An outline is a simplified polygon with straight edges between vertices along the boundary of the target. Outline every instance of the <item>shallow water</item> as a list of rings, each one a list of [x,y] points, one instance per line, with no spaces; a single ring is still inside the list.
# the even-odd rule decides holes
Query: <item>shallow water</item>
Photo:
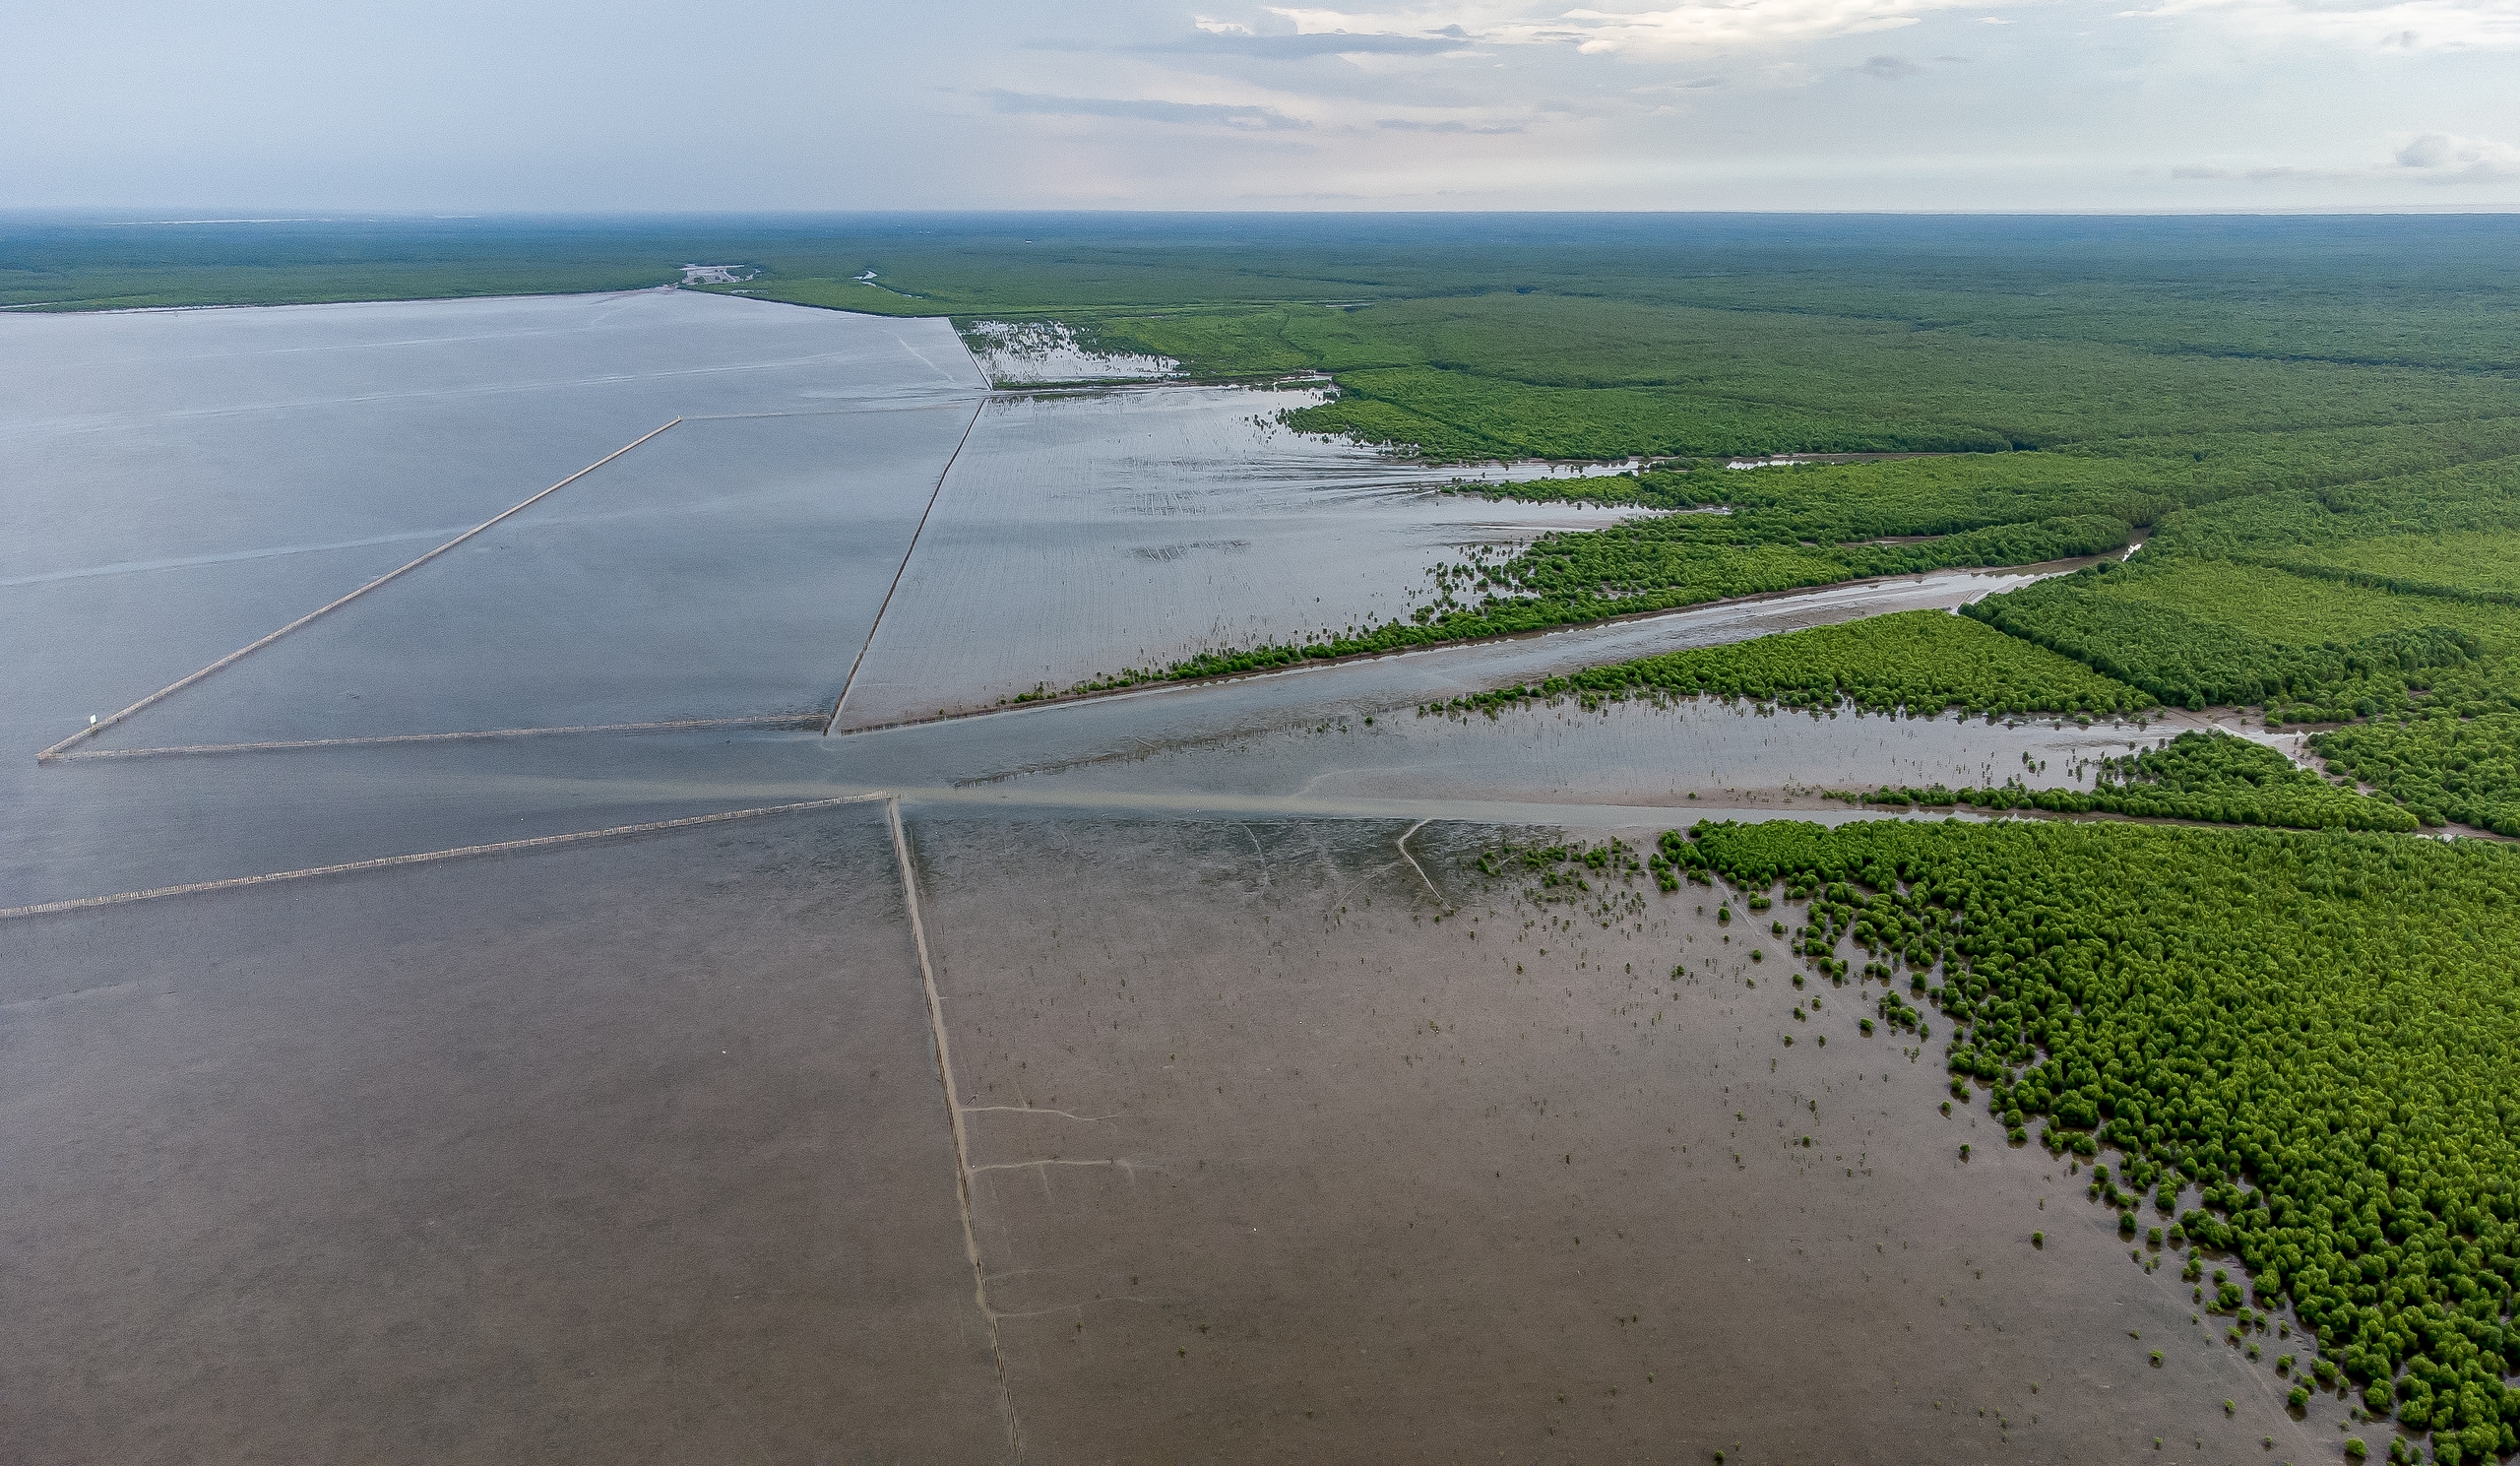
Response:
[[[675,417],[976,399],[982,383],[943,323],[884,321],[679,291],[621,296],[0,318],[0,353],[21,389],[0,400],[0,505],[13,529],[0,542],[0,625],[13,679],[0,730],[9,746],[45,746],[94,713],[113,711],[501,512]]]
[[[1418,703],[1612,659],[1984,596],[2026,576],[1954,572],[1692,610],[1562,633],[850,733],[1218,636],[1287,635],[1381,613],[1429,561],[1606,515],[1437,495],[1431,473],[1273,429],[1274,394],[1179,387],[990,405],[873,639],[844,732],[613,733],[145,757],[138,748],[821,710],[849,673],[981,386],[945,327],[671,293],[567,300],[0,320],[0,351],[36,385],[0,404],[0,572],[1,909],[864,795],[875,802],[0,920],[0,1164],[21,1184],[0,1222],[2,1439],[28,1460],[331,1456],[1006,1459],[1126,1455],[1617,1456],[1725,1447],[1733,1457],[2124,1459],[2144,1438],[2332,1448],[2328,1401],[2296,1428],[2256,1370],[2183,1321],[2185,1290],[2140,1271],[2041,1154],[1990,1147],[1960,1167],[1934,1065],[1849,1035],[1785,1049],[1791,988],[1732,987],[1747,971],[1682,895],[1546,942],[1464,860],[1492,840],[1566,829],[1642,839],[1699,817],[1870,817],[1807,794],[1816,783],[2075,781],[2078,762],[2168,730],[1781,714],[1704,703],[1419,719]],[[473,541],[39,768],[32,750],[328,602],[679,414],[683,424]],[[2180,1372],[2147,1370],[2128,1327],[2179,1349]]]
[[[1568,505],[1509,503],[1437,491],[1445,483],[1528,476],[1536,466],[1424,467],[1285,429],[1278,414],[1319,400],[1318,390],[1182,386],[994,399],[952,468],[894,608],[876,635],[843,709],[842,728],[990,707],[1040,688],[1057,690],[1127,668],[1158,668],[1204,650],[1306,639],[1317,632],[1401,618],[1421,602],[1428,568],[1480,551],[1520,546],[1547,530],[1606,526],[1627,514]]]
[[[0,473],[13,532],[0,545],[0,582],[131,562],[356,540],[375,535],[477,523],[678,414],[825,409],[846,403],[970,398],[984,385],[943,324],[806,311],[715,295],[654,290],[625,295],[0,318],[0,357],[9,363],[12,389],[0,406]]]
[[[1061,322],[971,322],[964,337],[983,374],[994,384],[1021,385],[1121,379],[1151,379],[1172,375],[1180,364],[1172,358],[1135,353],[1091,351],[1078,342],[1072,329]]]
[[[0,1223],[8,1455],[26,1461],[825,1459],[845,1450],[922,1460],[990,1460],[1005,1444],[1002,1397],[965,1255],[952,1149],[893,851],[880,809],[858,809],[725,840],[687,837],[20,923],[4,937],[0,1158],[12,1194]]]
[[[131,719],[88,746],[132,748],[826,713],[879,610],[947,459],[971,422],[973,404],[948,402],[847,412],[684,419],[668,430],[440,557]]]
[[[1534,704],[1491,719],[1384,714],[1369,727],[1354,714],[1335,715],[1310,728],[1284,728],[1058,768],[1037,767],[1027,778],[1119,790],[1282,790],[1319,798],[1501,799],[1667,808],[1679,820],[1691,807],[1789,802],[1818,790],[1859,790],[1901,785],[1991,788],[2016,779],[2030,788],[2088,786],[2084,763],[2155,743],[2162,734],[2129,722],[2103,721],[2087,729],[2047,720],[1995,723],[1955,714],[1932,718],[1796,712],[1693,699],[1668,705],[1616,704],[1592,712]]]
[[[1701,915],[1712,894],[1645,895],[1614,922],[1475,878],[1464,865],[1494,828],[1411,828],[1402,822],[1008,820],[908,810],[970,1151],[973,1207],[1022,1443],[1040,1458],[1606,1458],[2127,1460],[2161,1436],[2233,1460],[2272,1433],[2289,1456],[2334,1446],[2332,1400],[2298,1424],[2282,1416],[2272,1376],[2190,1321],[2186,1286],[2131,1263],[2113,1224],[2042,1150],[2010,1148],[1978,1117],[1934,1114],[1944,1075],[1913,1046],[1857,1033],[1860,988],[1828,989],[1816,1021],[1791,1019],[1804,995]]]

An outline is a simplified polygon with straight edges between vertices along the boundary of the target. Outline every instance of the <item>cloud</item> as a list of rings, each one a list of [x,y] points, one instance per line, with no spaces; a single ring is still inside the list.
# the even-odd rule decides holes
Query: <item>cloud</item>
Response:
[[[1350,12],[1300,7],[1271,7],[1270,14],[1292,24],[1298,36],[1389,36],[1428,41],[1444,39],[1487,45],[1564,45],[1586,53],[1746,48],[1882,32],[1916,25],[1923,13],[1958,7],[1962,0],[1689,0],[1667,9],[1624,11],[1583,8],[1556,11],[1529,5],[1461,0],[1447,4],[1401,12]]]
[[[2173,167],[2171,177],[2182,181],[2238,181],[2262,183],[2307,181],[2348,181],[2369,178],[2373,169],[2307,168],[2286,165],[2241,169],[2196,165]]]
[[[2309,42],[2368,50],[2431,51],[2520,49],[2520,0],[2386,0],[2382,3],[2319,0],[2162,0],[2151,9],[2122,12],[2125,17],[2143,19],[2194,19],[2257,40]]]
[[[2520,149],[2489,140],[2463,138],[2441,133],[2428,133],[2410,137],[2392,156],[2397,166],[2430,183],[2482,182],[2506,180],[2520,175]]]
[[[1222,24],[1202,21],[1197,34],[1176,39],[1115,47],[1129,52],[1237,55],[1268,60],[1300,60],[1343,55],[1435,55],[1462,51],[1471,42],[1454,36],[1375,33],[1353,34],[1342,32],[1280,33],[1258,33],[1247,28],[1222,29]]]
[[[1447,134],[1497,135],[1524,133],[1526,129],[1521,124],[1474,124],[1458,120],[1424,121],[1406,119],[1380,119],[1374,124],[1379,129],[1395,131]]]
[[[2410,181],[2427,185],[2449,185],[2498,183],[2520,178],[2520,149],[2487,139],[2464,138],[2442,133],[2404,136],[2393,150],[2388,162],[2347,167],[2265,166],[2241,169],[2200,165],[2172,168],[2171,177],[2183,181],[2237,181],[2255,183],[2320,182],[2381,183]]]
[[[1876,79],[1888,81],[1900,80],[1920,74],[1924,69],[1915,62],[1893,55],[1882,54],[1870,57],[1859,70]]]
[[[992,91],[979,94],[989,97],[997,111],[1005,113],[1102,117],[1178,124],[1221,126],[1243,130],[1295,130],[1309,128],[1309,123],[1265,106],[1222,103],[1190,103],[1152,99],[1090,98]]]

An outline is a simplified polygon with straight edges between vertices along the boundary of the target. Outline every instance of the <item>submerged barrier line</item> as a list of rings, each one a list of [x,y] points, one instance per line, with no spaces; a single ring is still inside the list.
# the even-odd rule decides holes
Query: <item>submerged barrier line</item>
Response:
[[[999,1340],[998,1315],[988,1305],[985,1270],[975,1228],[971,1179],[974,1175],[963,1110],[956,1091],[940,992],[935,982],[921,913],[917,886],[897,797],[886,797],[887,817],[904,890],[941,1083],[944,1091],[957,1166],[957,1182],[968,1259],[974,1274],[976,1303],[986,1323],[1000,1381],[1003,1407],[1007,1416],[1011,1457],[1021,1460],[1021,1440]]]
[[[38,764],[53,762],[72,747],[110,729],[135,714],[235,663],[258,650],[436,558],[551,494],[637,448],[682,421],[677,417],[468,531],[221,659],[41,750],[35,757]]]
[[[559,727],[533,727],[450,733],[371,735],[336,738],[72,751],[53,755],[52,761],[80,761],[157,757],[197,756],[269,751],[282,751],[639,732],[680,732],[745,728],[818,729],[824,721],[819,713]]]
[[[1409,852],[1407,846],[1408,840],[1432,820],[1428,817],[1420,819],[1398,837],[1396,843],[1398,851],[1418,874],[1440,905],[1443,901],[1443,897],[1422,867]]]
[[[586,831],[416,853],[323,866],[0,909],[0,921],[102,908],[179,896],[220,892],[321,877],[342,875],[474,857],[542,849],[682,829],[772,815],[800,812],[869,802],[889,797],[880,792],[758,807]]]
[[[866,637],[854,659],[828,719],[824,720],[822,732],[827,736],[831,733],[865,656],[870,648],[892,599],[897,592],[920,537],[949,476],[988,400],[984,395],[975,406],[973,415],[948,462],[941,471],[935,487],[908,545]]]

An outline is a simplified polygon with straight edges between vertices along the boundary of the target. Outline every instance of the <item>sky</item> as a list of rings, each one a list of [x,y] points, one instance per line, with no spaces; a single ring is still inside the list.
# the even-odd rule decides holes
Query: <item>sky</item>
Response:
[[[2520,209],[2520,0],[1436,0],[1350,10],[1220,0],[903,4],[896,0],[401,4],[0,2],[10,59],[0,104],[0,208],[589,212],[917,209],[2251,211]]]

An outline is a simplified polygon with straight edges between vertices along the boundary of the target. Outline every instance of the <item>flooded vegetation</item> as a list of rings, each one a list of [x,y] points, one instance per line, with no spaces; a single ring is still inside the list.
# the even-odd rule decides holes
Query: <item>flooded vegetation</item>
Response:
[[[1057,321],[975,321],[962,328],[961,336],[991,384],[1009,386],[1159,378],[1174,374],[1180,364],[1170,358],[1134,352],[1101,351],[1079,337],[1073,327]]]

